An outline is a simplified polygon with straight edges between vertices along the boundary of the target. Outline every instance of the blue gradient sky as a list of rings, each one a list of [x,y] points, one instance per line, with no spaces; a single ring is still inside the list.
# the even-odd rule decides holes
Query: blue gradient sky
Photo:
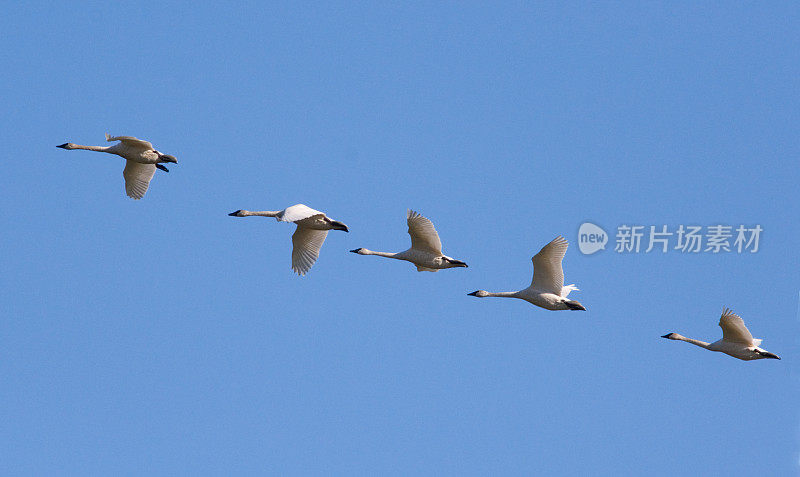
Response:
[[[336,3],[239,4],[144,2],[133,5],[81,2],[16,6],[4,11],[2,126],[6,173],[0,207],[2,256],[0,378],[0,472],[4,475],[234,474],[733,475],[796,475],[798,468],[798,278],[800,9],[794,2],[699,4],[695,2],[587,4],[534,3]],[[615,254],[613,248],[585,257],[576,248],[577,229],[586,220],[612,231],[619,225],[761,225],[764,230],[757,254]],[[475,289],[516,290],[530,284],[530,256],[560,233],[572,242],[564,262],[567,283],[576,283],[587,313],[547,312],[518,300],[476,299],[465,295]],[[312,273],[299,279],[290,270],[291,226],[264,219],[227,217],[233,209],[281,209],[300,201],[349,225],[351,233],[332,232]],[[142,137],[179,160],[169,174],[158,173],[142,201],[125,198],[119,157],[54,148],[64,142],[100,145],[105,133]],[[407,247],[405,208],[413,208],[434,220],[447,254],[470,263],[470,268],[419,274],[410,264],[346,253],[356,247],[399,252]],[[722,306],[730,306],[781,360],[744,362],[658,337],[672,331],[712,342],[722,336],[717,323]]]

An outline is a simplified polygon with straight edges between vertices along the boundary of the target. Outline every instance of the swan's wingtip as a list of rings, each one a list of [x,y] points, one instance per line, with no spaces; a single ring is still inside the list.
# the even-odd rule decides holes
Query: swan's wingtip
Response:
[[[331,221],[331,226],[333,230],[337,230],[346,232],[350,233],[348,228],[344,223],[337,221]]]
[[[574,300],[572,300],[564,302],[568,308],[569,310],[576,311],[587,311],[585,307],[579,302]]]

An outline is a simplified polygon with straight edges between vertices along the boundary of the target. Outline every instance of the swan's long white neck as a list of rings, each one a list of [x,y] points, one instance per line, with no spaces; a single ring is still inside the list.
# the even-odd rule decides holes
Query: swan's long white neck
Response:
[[[674,335],[673,339],[687,342],[706,349],[710,349],[709,348],[710,343],[690,338],[688,338],[678,334],[674,334]]]
[[[486,298],[487,297],[510,297],[517,298],[519,292],[517,291],[512,291],[514,292],[508,291],[510,292],[487,292]]]
[[[281,211],[252,211],[240,210],[240,216],[252,216],[273,217],[277,217]]]
[[[407,259],[399,254],[401,253],[395,253],[383,252],[373,251],[363,248],[362,248],[359,254],[366,255],[374,255],[388,258],[392,258],[397,259],[404,260]]]
[[[112,151],[108,151],[114,146],[87,146],[74,144],[69,148],[72,149],[77,149],[94,151],[101,152],[110,152]]]

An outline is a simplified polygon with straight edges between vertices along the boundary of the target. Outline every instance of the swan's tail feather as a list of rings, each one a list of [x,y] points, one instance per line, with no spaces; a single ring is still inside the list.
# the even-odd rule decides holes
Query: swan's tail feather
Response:
[[[586,309],[580,302],[573,300],[569,300],[564,302],[566,306],[567,306],[569,310],[577,310],[586,311]]]
[[[571,285],[564,286],[562,287],[561,294],[562,297],[567,297],[571,291],[579,291],[579,288],[574,284],[569,284]]]

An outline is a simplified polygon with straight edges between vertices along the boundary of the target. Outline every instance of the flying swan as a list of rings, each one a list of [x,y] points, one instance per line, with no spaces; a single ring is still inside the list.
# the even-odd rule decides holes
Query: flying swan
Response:
[[[142,198],[148,189],[151,180],[157,168],[169,173],[169,170],[160,163],[178,163],[174,156],[163,154],[153,148],[152,143],[129,136],[120,136],[112,137],[106,133],[106,141],[121,141],[113,146],[86,146],[69,143],[62,144],[57,147],[69,150],[78,149],[110,153],[118,155],[127,160],[123,173],[126,185],[127,196],[137,200]]]
[[[564,277],[562,267],[562,261],[569,243],[561,236],[559,236],[543,247],[532,259],[534,269],[532,282],[528,288],[514,292],[498,292],[494,293],[483,290],[478,290],[468,295],[479,297],[507,297],[523,299],[534,305],[550,310],[587,310],[577,301],[567,299],[569,292],[579,290],[574,284],[563,286]]]
[[[722,352],[736,358],[747,361],[767,358],[780,360],[780,357],[759,347],[762,341],[761,339],[754,339],[741,318],[728,308],[724,308],[719,323],[723,333],[723,338],[712,343],[705,342],[685,337],[676,333],[670,333],[662,336],[662,338],[687,342],[712,351]]]
[[[407,216],[408,232],[411,238],[411,248],[405,251],[396,253],[378,252],[362,248],[355,249],[349,251],[361,255],[372,255],[408,261],[416,265],[418,272],[426,271],[435,272],[441,269],[469,266],[465,263],[443,254],[441,242],[437,232],[429,219],[412,210],[407,210]]]
[[[299,275],[305,275],[311,268],[319,256],[319,252],[327,236],[329,230],[340,230],[348,232],[348,228],[344,223],[330,219],[322,212],[310,208],[303,204],[297,204],[280,211],[256,211],[238,210],[227,215],[237,217],[257,216],[266,217],[273,217],[279,221],[296,223],[297,227],[292,237],[293,248],[292,253],[292,269]]]

